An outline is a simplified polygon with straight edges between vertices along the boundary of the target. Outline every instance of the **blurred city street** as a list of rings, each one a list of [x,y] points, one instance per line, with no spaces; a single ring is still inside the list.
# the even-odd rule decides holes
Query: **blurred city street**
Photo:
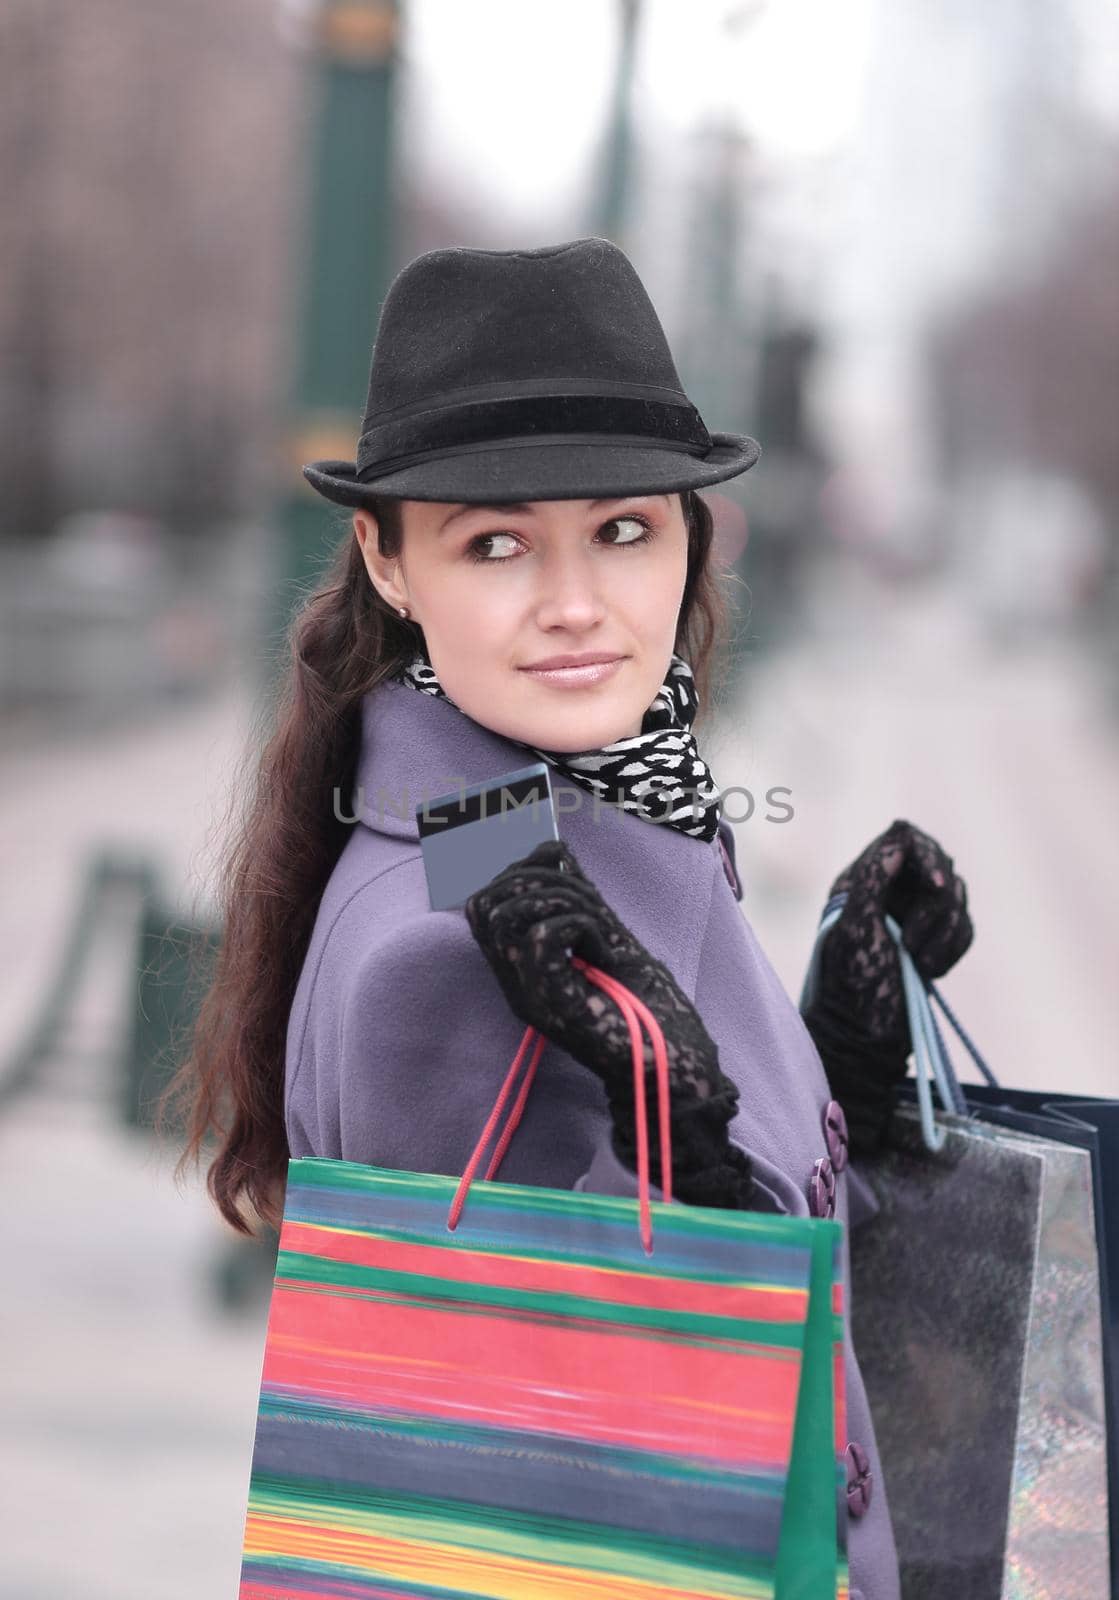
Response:
[[[187,982],[187,946],[211,954],[221,927],[217,887],[267,732],[265,668],[302,600],[317,599],[300,647],[296,724],[244,880],[287,899],[214,1007],[248,1045],[214,1049],[219,1093],[273,1094],[272,1062],[310,934],[291,909],[317,901],[338,837],[306,798],[339,763],[339,700],[407,648],[394,616],[379,624],[361,565],[320,585],[352,531],[345,497],[328,507],[300,469],[349,461],[364,490],[385,482],[375,440],[413,462],[412,431],[444,417],[439,449],[475,451],[508,414],[529,432],[614,414],[606,356],[653,351],[625,330],[620,299],[552,295],[525,321],[524,416],[479,383],[501,315],[439,338],[430,374],[410,339],[381,341],[382,313],[402,270],[432,251],[554,258],[575,242],[605,241],[629,260],[662,328],[679,385],[637,379],[617,392],[662,446],[710,457],[705,439],[759,442],[757,466],[709,486],[713,552],[736,598],[720,712],[694,730],[734,827],[745,914],[795,1003],[831,881],[898,817],[936,837],[966,882],[976,941],[939,986],[1004,1084],[1119,1097],[1119,452],[1119,9],[1103,0],[1039,0],[1031,7],[924,7],[911,0],[729,0],[685,9],[666,0],[575,0],[547,11],[508,0],[199,0],[194,8],[15,0],[4,9],[0,141],[10,194],[0,302],[0,1070],[0,1185],[11,1274],[0,1302],[0,1597],[9,1600],[231,1600],[237,1588],[274,1243],[238,1241],[206,1194],[204,1169],[174,1181],[179,1148],[140,1125],[167,1063],[182,1061],[199,997]],[[691,544],[685,653],[703,677],[705,595]],[[432,391],[370,383],[378,345]],[[480,564],[478,636],[498,651]]]
[[[741,700],[710,749],[719,786],[752,789],[759,812],[736,831],[746,912],[794,998],[830,877],[897,814],[939,836],[968,881],[977,943],[943,988],[1006,1082],[1115,1094],[1118,1006],[1114,976],[1114,908],[1119,887],[1119,772],[1114,735],[1076,648],[1056,643],[1044,657],[994,653],[966,623],[958,599],[936,584],[906,594],[839,568],[821,571],[799,645],[747,669]],[[129,981],[129,946],[118,938],[80,994],[65,1043],[30,1088],[0,1106],[0,1182],[12,1273],[3,1316],[5,1592],[24,1600],[190,1600],[235,1592],[266,1311],[262,1296],[235,1314],[218,1307],[214,1278],[225,1235],[198,1182],[177,1190],[170,1177],[173,1155],[119,1124],[113,1101],[121,1068],[112,1047]],[[0,818],[6,895],[0,941],[6,976],[1,1023],[5,1060],[17,1046],[57,954],[87,852],[110,841],[155,854],[193,902],[251,714],[247,697],[232,694],[113,736],[8,752]],[[791,789],[792,822],[763,823],[767,788]]]

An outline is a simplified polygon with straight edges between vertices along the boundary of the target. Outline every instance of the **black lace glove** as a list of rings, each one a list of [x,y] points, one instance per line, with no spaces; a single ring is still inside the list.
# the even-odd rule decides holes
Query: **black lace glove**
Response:
[[[971,945],[974,931],[967,907],[966,885],[937,841],[899,818],[835,879],[828,896],[846,890],[847,903],[822,944],[816,997],[803,1017],[818,1050],[833,1094],[845,1109],[852,1154],[869,1154],[881,1149],[887,1140],[897,1085],[906,1077],[912,1047],[899,956],[883,918],[888,914],[897,922],[917,970],[927,982],[943,976]]]
[[[632,1052],[627,1024],[618,1006],[571,964],[575,954],[624,983],[655,1014],[664,1034],[669,1073],[674,1195],[690,1203],[749,1210],[754,1188],[750,1158],[729,1140],[726,1129],[738,1106],[738,1089],[719,1069],[717,1049],[696,1011],[667,968],[654,959],[611,910],[564,843],[548,841],[500,873],[465,902],[466,919],[514,1014],[555,1042],[603,1080],[612,1117],[614,1151],[632,1171],[637,1165]],[[657,1119],[656,1082],[651,1044],[644,1038],[651,1180],[662,1185]]]

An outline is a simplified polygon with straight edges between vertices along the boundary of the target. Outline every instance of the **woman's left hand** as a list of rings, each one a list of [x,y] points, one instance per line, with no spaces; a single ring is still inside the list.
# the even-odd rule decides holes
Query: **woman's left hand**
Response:
[[[822,952],[827,986],[846,999],[848,1010],[876,1038],[909,1037],[898,950],[884,923],[887,914],[899,925],[904,944],[922,978],[929,982],[944,975],[970,947],[974,932],[968,910],[966,884],[939,843],[906,820],[897,819],[864,850],[832,883],[828,898],[844,890],[848,897],[838,920],[826,938]]]
[[[893,1086],[905,1077],[911,1044],[899,956],[884,920],[888,914],[895,920],[919,974],[928,982],[945,974],[968,949],[975,934],[968,910],[966,886],[939,842],[904,819],[897,819],[834,879],[828,896],[846,890],[846,905],[822,944],[816,998],[803,1018],[819,1050],[831,1088],[846,1111],[853,1151],[880,1148],[893,1105]]]

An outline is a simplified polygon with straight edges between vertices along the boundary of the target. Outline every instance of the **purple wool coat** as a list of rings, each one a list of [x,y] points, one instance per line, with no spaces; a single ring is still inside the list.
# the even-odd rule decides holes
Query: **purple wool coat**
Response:
[[[483,727],[446,701],[388,681],[366,695],[362,717],[362,747],[355,790],[338,798],[345,816],[359,815],[324,892],[289,1018],[285,1074],[285,1121],[291,1153],[459,1176],[465,1168],[523,1033],[459,910],[431,911],[413,809],[423,800],[528,764],[524,749]],[[818,1052],[740,907],[730,827],[709,843],[603,804],[552,769],[559,832],[609,904],[640,941],[672,970],[718,1046],[722,1069],[740,1088],[740,1105],[729,1134],[750,1154],[760,1189],[759,1208],[807,1217],[814,1164],[829,1153],[824,1121],[830,1093]],[[614,1157],[605,1092],[598,1077],[553,1044],[547,1045],[525,1111],[498,1175],[499,1181],[635,1195],[637,1178]],[[848,1493],[848,1553],[852,1600],[899,1600],[898,1566],[888,1504],[865,1388],[851,1343],[849,1309],[845,1336],[850,1479],[869,1466],[871,1489]],[[851,1164],[838,1176],[835,1216],[850,1226],[874,1214],[874,1198]]]

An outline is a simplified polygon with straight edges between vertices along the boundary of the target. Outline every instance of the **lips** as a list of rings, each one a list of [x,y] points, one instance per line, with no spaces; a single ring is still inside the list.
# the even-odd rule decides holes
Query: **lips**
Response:
[[[575,688],[597,684],[615,675],[627,658],[602,652],[578,657],[551,657],[548,664],[537,663],[519,670],[538,683],[560,688]],[[551,662],[567,662],[567,665],[552,665]]]
[[[545,658],[527,665],[523,670],[537,671],[579,667],[608,663],[623,658],[620,653],[600,651],[577,654],[571,653]]]

